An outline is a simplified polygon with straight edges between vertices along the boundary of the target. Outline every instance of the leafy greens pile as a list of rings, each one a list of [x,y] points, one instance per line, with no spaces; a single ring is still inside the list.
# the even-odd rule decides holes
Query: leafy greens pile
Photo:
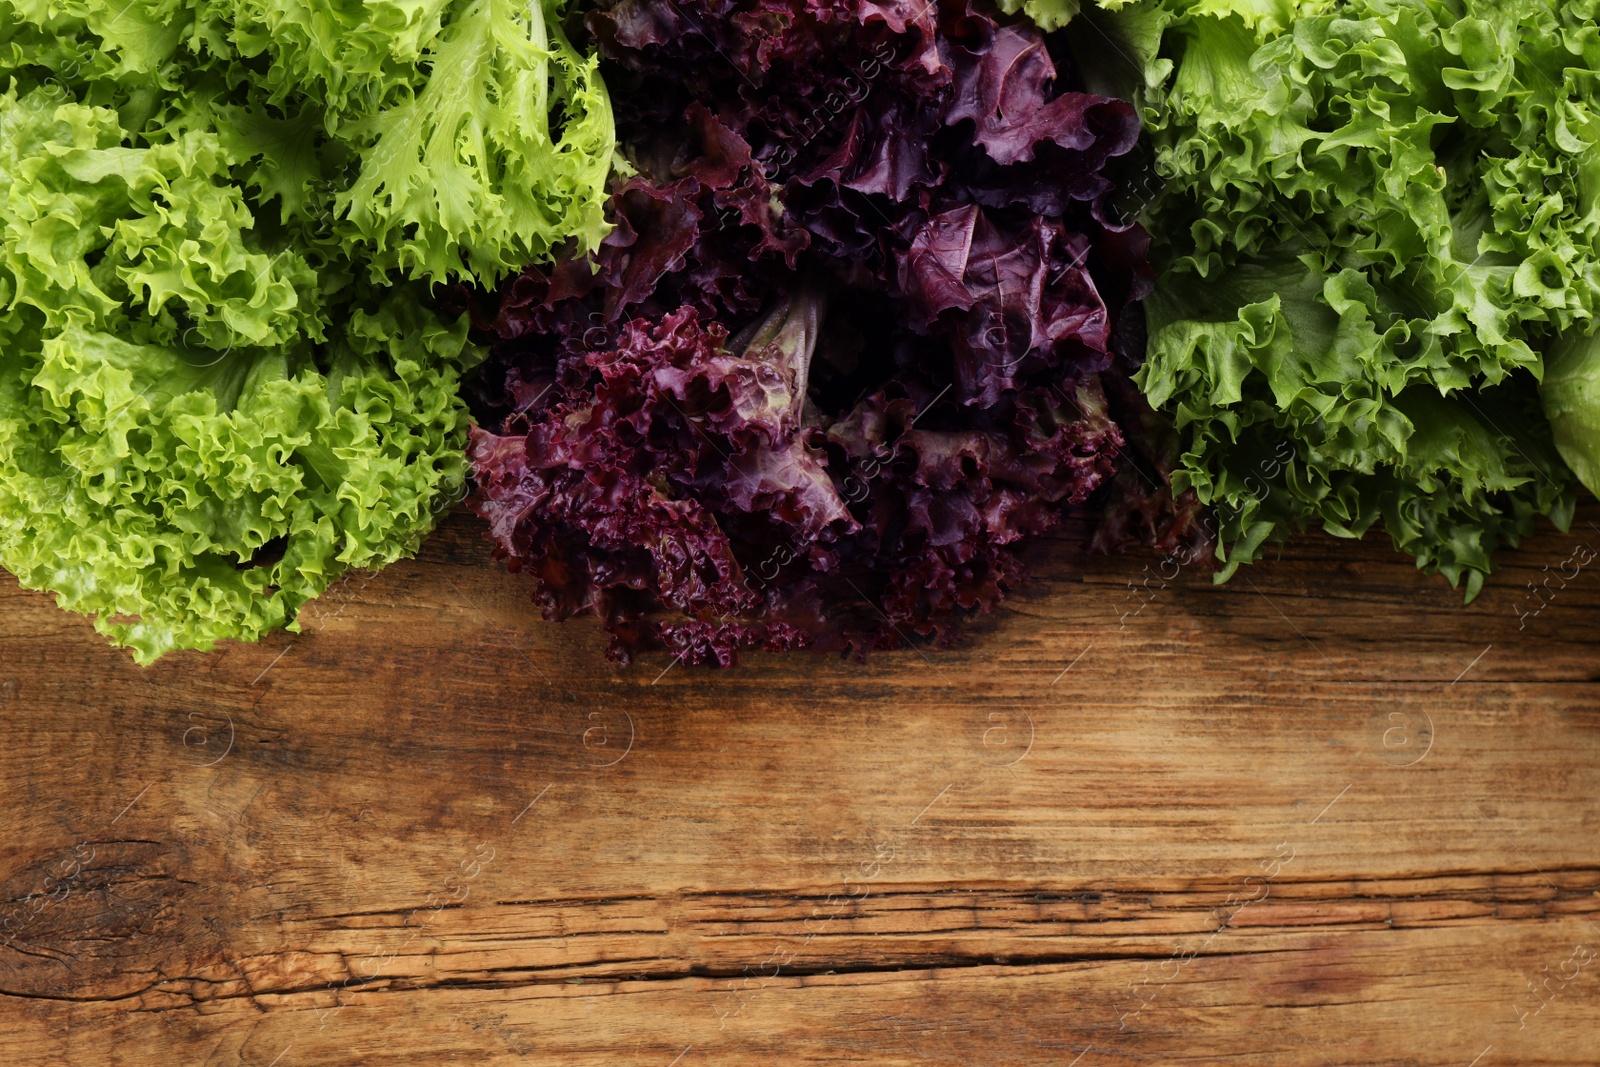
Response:
[[[493,282],[558,247],[598,245],[615,134],[595,62],[575,51],[561,30],[559,4],[480,0],[376,0],[312,4],[259,0],[0,0],[0,562],[27,586],[48,589],[145,663],[174,648],[210,648],[218,638],[252,639],[283,625],[349,567],[378,567],[412,551],[465,479],[466,411],[457,394],[460,371],[475,358],[464,320],[453,324],[424,309],[425,281]]]
[[[630,172],[612,188],[614,229],[592,256],[576,248],[549,269],[530,270],[487,301],[460,294],[494,349],[478,376],[475,429],[470,452],[480,491],[474,502],[512,568],[530,572],[548,618],[594,613],[610,630],[614,659],[665,646],[683,662],[735,663],[740,650],[892,648],[915,635],[949,641],[965,619],[995,607],[1022,577],[1021,547],[1056,526],[1068,511],[1119,489],[1111,530],[1173,544],[1190,533],[1194,510],[1160,481],[1161,444],[1131,378],[1142,343],[1130,304],[1148,292],[1147,235],[1111,207],[1118,163],[1128,163],[1140,129],[1128,103],[1079,91],[1064,42],[977,0],[614,0],[587,16],[613,93]]]
[[[617,660],[664,647],[685,663],[733,664],[743,650],[891,648],[919,637],[945,644],[1019,585],[1027,548],[1075,513],[1099,517],[1099,548],[1141,541],[1185,557],[1215,553],[1222,577],[1308,525],[1349,537],[1382,527],[1400,549],[1476,596],[1500,544],[1515,544],[1541,515],[1569,523],[1576,479],[1600,487],[1600,0],[559,0],[0,0],[0,565],[82,613],[140,660],[286,626],[349,567],[378,567],[411,552],[472,475],[499,555],[531,578],[547,617],[599,616]]]
[[[1176,483],[1215,508],[1226,575],[1293,530],[1315,524],[1339,536],[1358,536],[1381,523],[1398,548],[1477,595],[1497,545],[1517,542],[1539,514],[1570,522],[1573,484],[1541,412],[1540,380],[1566,456],[1600,490],[1599,357],[1592,347],[1600,285],[1600,6],[1594,0],[1104,0],[1072,25],[1101,59],[1090,81],[1119,88],[1142,105],[1164,185],[1145,216],[1160,277],[1148,304],[1149,352],[1139,380],[1153,404],[1174,414],[1184,441]],[[1546,368],[1552,352],[1566,368]]]

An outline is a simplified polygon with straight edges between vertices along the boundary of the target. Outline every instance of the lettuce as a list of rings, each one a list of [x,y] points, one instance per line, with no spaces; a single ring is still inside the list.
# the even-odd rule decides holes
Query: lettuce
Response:
[[[561,7],[490,0],[382,0],[309,4],[286,0],[0,0],[0,562],[26,586],[48,590],[145,664],[164,653],[295,626],[296,611],[350,568],[377,568],[414,551],[443,508],[463,495],[467,418],[458,379],[480,356],[467,340],[467,319],[431,311],[427,281],[490,283],[559,247],[594,248],[604,236],[605,181],[614,148],[609,104],[595,69],[560,34]]]
[[[1592,491],[1600,493],[1600,334],[1586,336],[1578,335],[1565,339],[1548,354],[1546,371],[1541,390],[1545,413],[1550,420],[1556,444],[1563,458],[1576,473],[1582,483]]]
[[[999,0],[999,7],[1008,14],[1023,12],[1045,31],[1055,31],[1065,26],[1078,14],[1080,7],[1078,0]]]
[[[1105,0],[1074,27],[1086,41],[1112,41],[1098,77],[1138,100],[1150,132],[1159,187],[1144,215],[1161,275],[1148,307],[1149,353],[1138,380],[1152,402],[1176,417],[1186,446],[1175,486],[1192,489],[1219,513],[1221,579],[1294,530],[1310,526],[1353,538],[1381,526],[1400,549],[1476,596],[1498,544],[1515,544],[1542,514],[1564,526],[1574,505],[1573,479],[1540,412],[1539,384],[1556,340],[1594,334],[1600,289],[1600,2],[1585,0]],[[1270,460],[1287,443],[1287,463]]]
[[[603,188],[612,163],[614,130],[594,57],[580,58],[554,22],[547,24],[538,4],[505,0],[475,0],[462,6],[434,44],[427,87],[381,111],[343,126],[341,133],[362,143],[362,173],[337,199],[339,211],[374,249],[373,270],[397,268],[440,282],[460,272],[463,259],[471,275],[487,283],[545,257],[572,237],[583,249],[594,249],[605,233]]]
[[[733,665],[745,650],[864,653],[913,641],[955,642],[974,618],[997,609],[1026,576],[1026,552],[1070,515],[1110,511],[1109,543],[1141,539],[1189,548],[1196,507],[1166,498],[1127,355],[1137,344],[1132,304],[1148,289],[1147,236],[1110,204],[1140,130],[1130,104],[1077,91],[1077,65],[1055,39],[979,0],[941,5],[903,0],[606,0],[588,16],[612,83],[634,87],[618,104],[618,126],[635,173],[613,185],[613,230],[596,253],[528,272],[474,307],[479,326],[498,341],[474,376],[473,501],[510,569],[524,573],[547,619],[594,614],[611,633],[614,660],[666,648],[683,664]]]

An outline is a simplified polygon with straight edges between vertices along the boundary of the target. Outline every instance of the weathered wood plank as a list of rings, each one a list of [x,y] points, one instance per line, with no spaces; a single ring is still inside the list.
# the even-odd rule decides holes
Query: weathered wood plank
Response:
[[[43,597],[0,586],[0,774],[6,797],[0,855],[0,1040],[19,1064],[656,1063],[1073,1063],[1309,1063],[1600,1063],[1600,698],[1600,566],[1557,581],[1536,616],[1531,592],[1584,541],[1600,546],[1600,509],[1590,502],[1573,534],[1537,537],[1472,607],[1382,546],[1306,539],[1219,589],[1196,572],[1146,584],[1153,560],[1081,558],[1072,543],[1053,545],[1042,576],[964,647],[877,655],[867,664],[765,656],[721,675],[655,660],[618,672],[592,626],[543,624],[518,584],[493,568],[470,520],[454,518],[416,562],[348,582],[308,615],[308,633],[137,667]]]

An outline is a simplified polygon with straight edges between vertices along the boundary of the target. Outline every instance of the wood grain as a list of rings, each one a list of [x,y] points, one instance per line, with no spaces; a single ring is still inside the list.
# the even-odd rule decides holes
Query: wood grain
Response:
[[[962,647],[878,655],[868,663],[760,656],[733,673],[675,667],[663,656],[617,671],[595,627],[542,623],[520,583],[494,566],[469,517],[454,516],[417,561],[348,581],[307,613],[307,634],[168,659],[142,671],[43,596],[0,585],[0,1049],[7,1065],[565,1064],[1355,1064],[1600,1064],[1600,561],[1566,583],[1535,616],[1530,592],[1586,542],[1600,548],[1600,506],[1587,503],[1572,534],[1547,531],[1521,548],[1473,606],[1381,545],[1307,538],[1220,588],[1193,572],[1162,584],[1153,559],[1086,557],[1070,535],[1047,548],[1038,580]]]

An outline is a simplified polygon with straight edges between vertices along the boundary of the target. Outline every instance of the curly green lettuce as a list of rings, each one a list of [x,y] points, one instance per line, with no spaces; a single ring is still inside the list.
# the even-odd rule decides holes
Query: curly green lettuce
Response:
[[[1080,7],[1079,0],[998,0],[1000,8],[1008,14],[1023,12],[1042,29],[1048,32],[1057,30],[1065,26],[1079,13]]]
[[[1559,338],[1594,334],[1600,279],[1600,0],[1104,0],[1076,28],[1106,54],[1096,73],[1138,99],[1150,132],[1159,187],[1145,211],[1162,275],[1148,310],[1149,354],[1138,380],[1152,402],[1176,416],[1187,447],[1174,487],[1194,489],[1219,515],[1221,580],[1293,531],[1311,526],[1351,538],[1380,527],[1422,566],[1477,595],[1497,546],[1517,543],[1543,514],[1565,527],[1574,505],[1573,480],[1539,408],[1546,353]],[[1288,463],[1267,462],[1286,441],[1293,449]]]
[[[1563,458],[1585,486],[1600,494],[1600,333],[1567,337],[1547,354],[1547,367],[1541,390],[1545,413],[1551,423],[1556,444]]]
[[[458,377],[480,354],[466,341],[467,322],[429,311],[427,283],[459,279],[488,285],[559,247],[594,248],[603,236],[604,181],[613,155],[610,109],[594,66],[560,36],[558,6],[483,0],[375,0],[318,4],[260,0],[0,0],[0,563],[28,587],[46,589],[145,664],[165,653],[296,628],[297,611],[351,568],[378,568],[414,552],[443,509],[463,495],[467,423]]]

